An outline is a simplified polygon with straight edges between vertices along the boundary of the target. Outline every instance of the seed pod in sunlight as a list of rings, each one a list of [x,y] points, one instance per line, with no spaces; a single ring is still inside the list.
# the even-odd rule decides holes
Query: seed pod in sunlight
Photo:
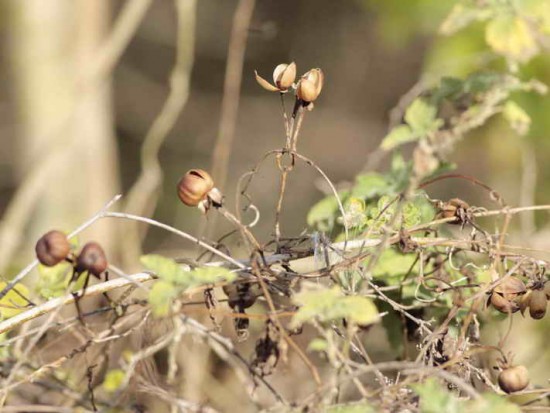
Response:
[[[217,188],[214,188],[214,183],[211,177],[206,171],[199,169],[192,169],[187,172],[180,180],[178,184],[178,197],[186,206],[197,207],[204,213],[206,213],[211,205],[217,206],[221,206],[223,198],[223,196]]]
[[[514,276],[510,276],[505,278],[502,282],[495,287],[493,291],[499,293],[505,298],[511,300],[515,299],[519,296],[525,294],[527,290],[525,284],[518,278]]]
[[[498,285],[494,288],[491,294],[490,301],[492,306],[499,311],[505,313],[513,313],[520,310],[520,302],[521,298],[526,292],[526,286],[518,277],[510,276],[505,279]]]
[[[296,65],[293,61],[289,64],[279,64],[275,69],[273,73],[273,80],[275,84],[280,91],[285,91],[292,86],[295,80],[296,76]]]
[[[296,65],[293,61],[289,64],[280,64],[275,67],[273,74],[273,80],[274,84],[269,83],[266,79],[263,78],[255,71],[256,82],[261,86],[266,90],[274,92],[278,91],[282,93],[286,92],[293,84],[296,77]]]
[[[108,264],[103,248],[96,242],[89,242],[85,244],[77,258],[75,268],[78,273],[86,271],[99,278],[102,273],[107,270]]]
[[[303,75],[298,84],[297,89],[297,94],[298,98],[307,103],[313,102],[317,99],[320,94],[323,87],[324,81],[324,75],[321,69],[318,68],[314,69],[310,69],[307,73]]]
[[[519,303],[513,300],[508,300],[498,293],[492,292],[490,299],[490,303],[494,308],[500,312],[507,314],[509,313],[513,313],[517,312],[520,308]]]
[[[70,244],[65,234],[60,231],[52,230],[43,235],[36,244],[35,248],[36,256],[40,263],[49,267],[54,266],[68,257],[70,250]]]
[[[501,371],[498,377],[498,383],[501,389],[507,393],[510,393],[520,391],[524,389],[529,385],[529,379],[528,370],[522,365],[512,367],[508,367]]]
[[[547,298],[544,290],[533,290],[529,302],[529,313],[532,318],[537,320],[541,319],[545,316],[547,308]]]

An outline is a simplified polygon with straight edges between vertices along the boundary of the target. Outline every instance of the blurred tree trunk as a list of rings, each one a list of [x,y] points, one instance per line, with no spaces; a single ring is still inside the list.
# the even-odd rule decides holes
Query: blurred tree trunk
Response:
[[[20,184],[0,224],[0,272],[13,258],[18,248],[23,247],[25,260],[32,250],[31,245],[21,245],[24,239],[32,244],[41,233],[53,228],[71,230],[91,216],[116,193],[118,187],[117,156],[112,124],[110,85],[107,79],[96,79],[92,85],[83,84],[84,75],[96,55],[108,29],[110,0],[6,0],[0,6],[0,12],[6,16],[5,23],[10,34],[8,56],[14,79],[13,87],[19,127],[17,151],[14,162]],[[92,226],[83,237],[96,239],[112,252],[112,225],[100,221]]]

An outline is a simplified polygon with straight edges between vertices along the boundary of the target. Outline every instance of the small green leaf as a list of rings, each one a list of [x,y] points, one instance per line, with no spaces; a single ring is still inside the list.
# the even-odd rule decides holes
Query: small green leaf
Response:
[[[36,291],[43,297],[48,299],[60,296],[65,294],[69,281],[72,276],[73,268],[71,264],[65,261],[54,266],[50,267],[39,264],[38,269],[39,277],[36,284]]]
[[[218,283],[224,281],[230,282],[236,280],[237,274],[225,268],[221,267],[200,267],[195,269],[190,273],[191,277],[191,282],[192,286],[207,284],[213,284]]]
[[[421,212],[415,204],[411,202],[406,202],[403,207],[403,212],[402,210],[403,218],[403,225],[405,228],[409,228],[419,224],[421,220]]]
[[[308,350],[311,351],[315,351],[322,352],[327,350],[328,346],[328,344],[326,340],[320,338],[316,338],[312,340],[311,340],[309,344],[308,345]]]
[[[178,296],[181,291],[178,287],[171,283],[166,281],[160,280],[155,283],[149,292],[148,301],[151,306],[155,316],[160,317],[168,315],[170,311],[174,299]]]
[[[410,126],[404,125],[399,125],[391,130],[389,134],[384,138],[380,146],[384,150],[388,151],[393,149],[403,144],[411,142],[418,140],[420,136],[412,131]]]
[[[347,296],[343,295],[340,289],[336,286],[330,289],[325,288],[316,284],[303,284],[303,291],[295,295],[294,301],[301,306],[290,323],[293,328],[297,327],[308,321],[316,320],[322,322],[338,320],[345,318],[349,321],[362,325],[367,325],[379,321],[378,311],[372,300],[361,296]]]
[[[348,296],[342,297],[339,301],[341,308],[339,311],[344,315],[342,317],[359,325],[364,326],[378,322],[380,319],[377,307],[375,305],[372,300],[362,296],[355,295],[353,296]]]
[[[29,302],[23,297],[29,298],[29,292],[26,286],[22,284],[18,283],[3,297],[0,300],[0,315],[2,319],[6,319],[14,316],[27,309]],[[2,290],[6,287],[7,283],[0,280],[0,290]]]
[[[316,228],[321,231],[329,231],[334,225],[335,218],[338,210],[338,204],[337,199],[333,196],[328,196],[315,204],[309,211],[307,217],[307,221],[308,225]],[[339,193],[341,199],[345,198],[349,192]]]
[[[512,14],[503,13],[490,21],[487,25],[485,35],[486,41],[495,52],[504,56],[513,61],[523,63],[529,60],[538,53],[539,49],[535,38],[528,24],[523,19]]]
[[[103,381],[102,386],[106,392],[112,393],[119,389],[123,383],[125,378],[125,372],[120,369],[112,369],[107,372]]]
[[[487,9],[482,9],[480,6],[474,7],[464,4],[458,3],[453,8],[441,25],[439,30],[442,35],[451,35],[474,22],[484,20],[491,16],[491,11]]]
[[[448,391],[443,388],[434,378],[429,378],[424,383],[412,384],[411,386],[414,391],[420,396],[420,409],[421,413],[457,413],[461,412],[459,400]]]
[[[421,98],[416,98],[411,104],[406,111],[405,116],[405,120],[415,134],[422,136],[437,129],[442,125],[442,121],[440,119],[436,119],[437,112],[435,107],[429,104]]]
[[[476,72],[467,77],[467,78],[464,82],[464,91],[467,93],[478,94],[486,92],[497,86],[503,82],[503,76],[497,73],[491,72]]]
[[[409,270],[417,258],[415,254],[403,254],[398,252],[391,248],[388,248],[381,254],[375,267],[372,273],[374,278],[383,280],[391,285],[396,285]]]
[[[156,274],[161,279],[169,282],[176,283],[181,282],[186,276],[186,272],[175,260],[154,254],[145,255],[140,258],[140,262],[149,270]]]
[[[346,202],[344,206],[346,225],[347,223],[348,228],[354,228],[359,227],[365,224],[366,220],[365,206],[365,202],[360,198],[354,197],[350,197]],[[338,216],[337,221],[341,224],[343,224],[343,218]]]
[[[509,123],[512,128],[520,135],[524,135],[528,133],[530,126],[531,122],[531,118],[529,116],[519,105],[512,101],[507,101],[504,107],[502,112],[504,117]]]
[[[356,177],[355,184],[352,190],[351,195],[359,198],[368,199],[387,194],[390,189],[390,185],[385,177],[378,173],[373,172],[369,173],[361,174]]]

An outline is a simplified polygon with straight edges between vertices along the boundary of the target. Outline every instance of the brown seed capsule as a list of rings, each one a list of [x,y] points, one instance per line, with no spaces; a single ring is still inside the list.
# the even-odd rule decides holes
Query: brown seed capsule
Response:
[[[256,82],[261,86],[266,90],[274,92],[278,91],[284,93],[292,86],[296,76],[296,66],[294,62],[289,63],[291,64],[279,64],[275,69],[273,73],[273,79],[274,85],[270,83],[265,79],[263,78],[255,71]]]
[[[522,365],[511,367],[505,369],[499,374],[498,378],[498,382],[501,389],[507,393],[510,393],[520,391],[524,389],[528,386],[529,382],[528,370]]]
[[[65,234],[60,231],[52,230],[43,235],[37,242],[35,248],[36,256],[40,263],[46,266],[53,266],[66,259],[70,251],[70,245]]]
[[[541,319],[545,316],[547,308],[547,298],[544,290],[533,290],[529,302],[529,313],[532,318],[537,320]]]
[[[525,294],[527,290],[525,284],[518,278],[514,276],[511,276],[506,278],[499,284],[495,287],[493,291],[498,293],[502,295],[505,299],[511,300],[515,299],[520,295]]]
[[[491,294],[490,301],[494,308],[503,313],[512,313],[517,312],[520,308],[520,302],[522,295],[524,295],[526,291],[525,285],[519,278],[511,276],[511,277],[506,278],[498,285],[494,288]]]
[[[324,81],[324,75],[321,69],[315,68],[317,69],[312,69],[302,76],[298,84],[297,89],[297,94],[298,98],[307,103],[312,102],[316,100],[320,94],[323,87]]]
[[[508,300],[498,293],[493,292],[491,295],[490,300],[491,305],[497,310],[503,313],[513,313],[517,312],[520,308],[519,304],[512,300]]]
[[[85,244],[77,258],[75,270],[79,273],[86,271],[99,278],[101,273],[107,269],[108,263],[102,247],[97,242],[90,242]]]
[[[273,79],[275,84],[279,89],[281,91],[285,91],[291,87],[296,77],[296,65],[293,61],[289,64],[279,64],[275,69],[273,73]]]
[[[191,169],[181,179],[178,184],[178,195],[180,200],[187,206],[199,206],[199,204],[207,198],[209,192],[215,187],[212,179],[206,171],[199,169]]]

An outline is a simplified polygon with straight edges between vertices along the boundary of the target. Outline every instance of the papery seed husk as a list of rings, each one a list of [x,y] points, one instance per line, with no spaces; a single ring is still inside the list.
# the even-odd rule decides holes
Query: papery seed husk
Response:
[[[316,99],[318,95],[315,85],[310,81],[306,79],[302,79],[298,85],[297,94],[300,99],[305,102],[311,102]]]
[[[255,71],[255,77],[258,84],[263,88],[268,91],[274,92],[280,90],[275,86],[273,85],[263,78]]]
[[[279,64],[275,69],[273,73],[273,79],[274,83],[280,91],[285,91],[291,87],[296,77],[296,66],[294,62],[288,64]]]

